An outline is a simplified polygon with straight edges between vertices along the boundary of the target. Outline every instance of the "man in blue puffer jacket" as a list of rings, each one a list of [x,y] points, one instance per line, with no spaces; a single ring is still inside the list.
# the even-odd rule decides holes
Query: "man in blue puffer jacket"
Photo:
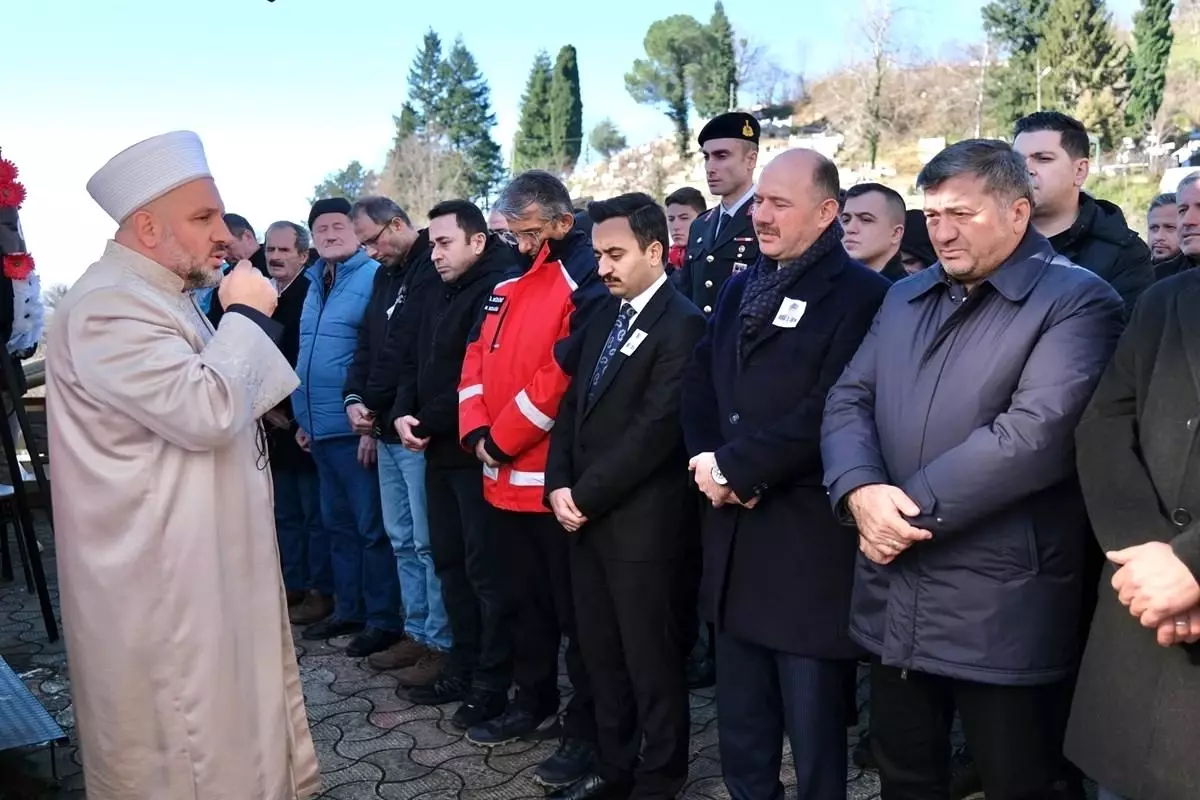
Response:
[[[296,369],[302,383],[292,398],[299,429],[297,439],[302,447],[310,449],[318,470],[322,521],[330,535],[336,607],[333,616],[304,630],[306,639],[323,639],[356,633],[346,650],[349,656],[362,657],[386,648],[402,637],[403,625],[400,615],[400,589],[392,548],[383,525],[379,484],[375,474],[376,442],[369,430],[354,430],[345,411],[343,389],[379,265],[360,248],[351,221],[351,204],[342,197],[316,201],[308,220],[320,258],[309,268],[310,285],[301,318],[300,351]]]

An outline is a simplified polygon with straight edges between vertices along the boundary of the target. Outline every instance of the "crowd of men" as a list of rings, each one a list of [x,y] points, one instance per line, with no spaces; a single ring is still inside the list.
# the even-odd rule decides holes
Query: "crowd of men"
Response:
[[[274,332],[300,386],[262,414],[289,619],[307,640],[337,640],[347,655],[393,673],[405,698],[422,705],[457,704],[450,722],[481,748],[557,735],[560,747],[533,774],[553,798],[675,798],[688,777],[688,689],[715,684],[723,781],[737,800],[781,798],[782,741],[788,739],[800,799],[845,798],[848,727],[856,723],[855,670],[870,664],[870,726],[856,759],[880,772],[884,800],[930,800],[982,789],[989,799],[1082,797],[1082,776],[1098,780],[1105,797],[1162,800],[1200,796],[1196,703],[1200,696],[1200,498],[1191,443],[1200,424],[1200,323],[1186,299],[1200,295],[1200,176],[1152,204],[1148,248],[1115,206],[1087,195],[1088,133],[1077,120],[1043,111],[1018,122],[1012,143],[970,139],[947,147],[917,177],[925,207],[909,210],[899,192],[877,183],[842,188],[834,162],[810,150],[785,150],[758,171],[759,122],[742,112],[717,116],[699,134],[714,209],[694,187],[657,199],[638,192],[577,206],[559,178],[537,170],[514,176],[487,215],[470,201],[448,200],[427,211],[424,229],[388,197],[318,200],[305,223],[274,222],[259,242],[245,218],[225,213],[227,283],[253,265],[270,278],[278,300],[250,310],[225,287],[193,290],[219,336],[233,311]],[[950,732],[957,715],[966,737],[966,776],[953,771]],[[571,690],[560,709],[559,660],[562,647]]]

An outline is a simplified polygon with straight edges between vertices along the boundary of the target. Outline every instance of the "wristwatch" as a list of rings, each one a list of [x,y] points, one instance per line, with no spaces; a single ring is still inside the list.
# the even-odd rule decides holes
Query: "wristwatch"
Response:
[[[728,482],[718,465],[714,462],[711,473],[712,478],[717,485],[726,486]]]

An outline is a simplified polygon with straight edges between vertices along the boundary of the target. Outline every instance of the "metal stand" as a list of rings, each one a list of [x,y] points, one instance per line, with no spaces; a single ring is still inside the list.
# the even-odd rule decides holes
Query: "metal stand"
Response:
[[[31,592],[36,590],[49,642],[58,641],[59,633],[35,534],[30,504],[17,455],[15,439],[6,415],[0,427],[0,443],[3,447],[13,489],[16,512],[14,520],[19,548],[28,583],[32,577]],[[33,469],[41,492],[46,501],[47,516],[53,526],[50,510],[50,492],[23,401],[20,396],[15,361],[0,343],[0,375],[3,379],[3,393],[10,398],[22,432],[28,445]]]

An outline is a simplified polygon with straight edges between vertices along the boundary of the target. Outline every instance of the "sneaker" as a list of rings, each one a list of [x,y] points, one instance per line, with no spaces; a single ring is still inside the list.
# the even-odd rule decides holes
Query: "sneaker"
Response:
[[[533,781],[547,788],[556,788],[570,785],[582,779],[592,771],[596,753],[596,749],[593,743],[582,740],[563,737],[555,753],[540,765],[533,774]]]
[[[549,727],[557,725],[557,716],[553,714],[543,715],[536,715],[525,709],[517,707],[510,707],[500,715],[468,729],[467,738],[471,743],[486,747],[494,747],[547,731]]]
[[[308,626],[302,633],[303,638],[310,640],[323,640],[358,633],[364,629],[364,623],[345,620],[334,617],[330,617],[322,621]]]
[[[358,658],[366,657],[387,649],[403,637],[403,633],[394,631],[388,631],[368,626],[349,643],[346,648],[346,654],[351,657]]]
[[[415,665],[429,651],[426,647],[410,637],[406,636],[385,650],[375,653],[368,657],[367,662],[370,667],[379,671],[401,669]]]
[[[470,686],[465,679],[452,676],[442,676],[430,684],[411,688],[407,692],[407,699],[418,705],[436,706],[462,700],[469,694]]]
[[[504,713],[508,700],[506,691],[482,689],[477,687],[473,687],[450,720],[450,726],[460,730],[469,730],[498,717]]]
[[[435,650],[430,649],[413,665],[394,673],[399,685],[403,687],[417,687],[430,685],[435,682],[441,673],[446,654]]]
[[[312,625],[328,618],[333,613],[334,603],[332,598],[317,591],[311,589],[299,605],[289,610],[289,621],[295,625]]]

